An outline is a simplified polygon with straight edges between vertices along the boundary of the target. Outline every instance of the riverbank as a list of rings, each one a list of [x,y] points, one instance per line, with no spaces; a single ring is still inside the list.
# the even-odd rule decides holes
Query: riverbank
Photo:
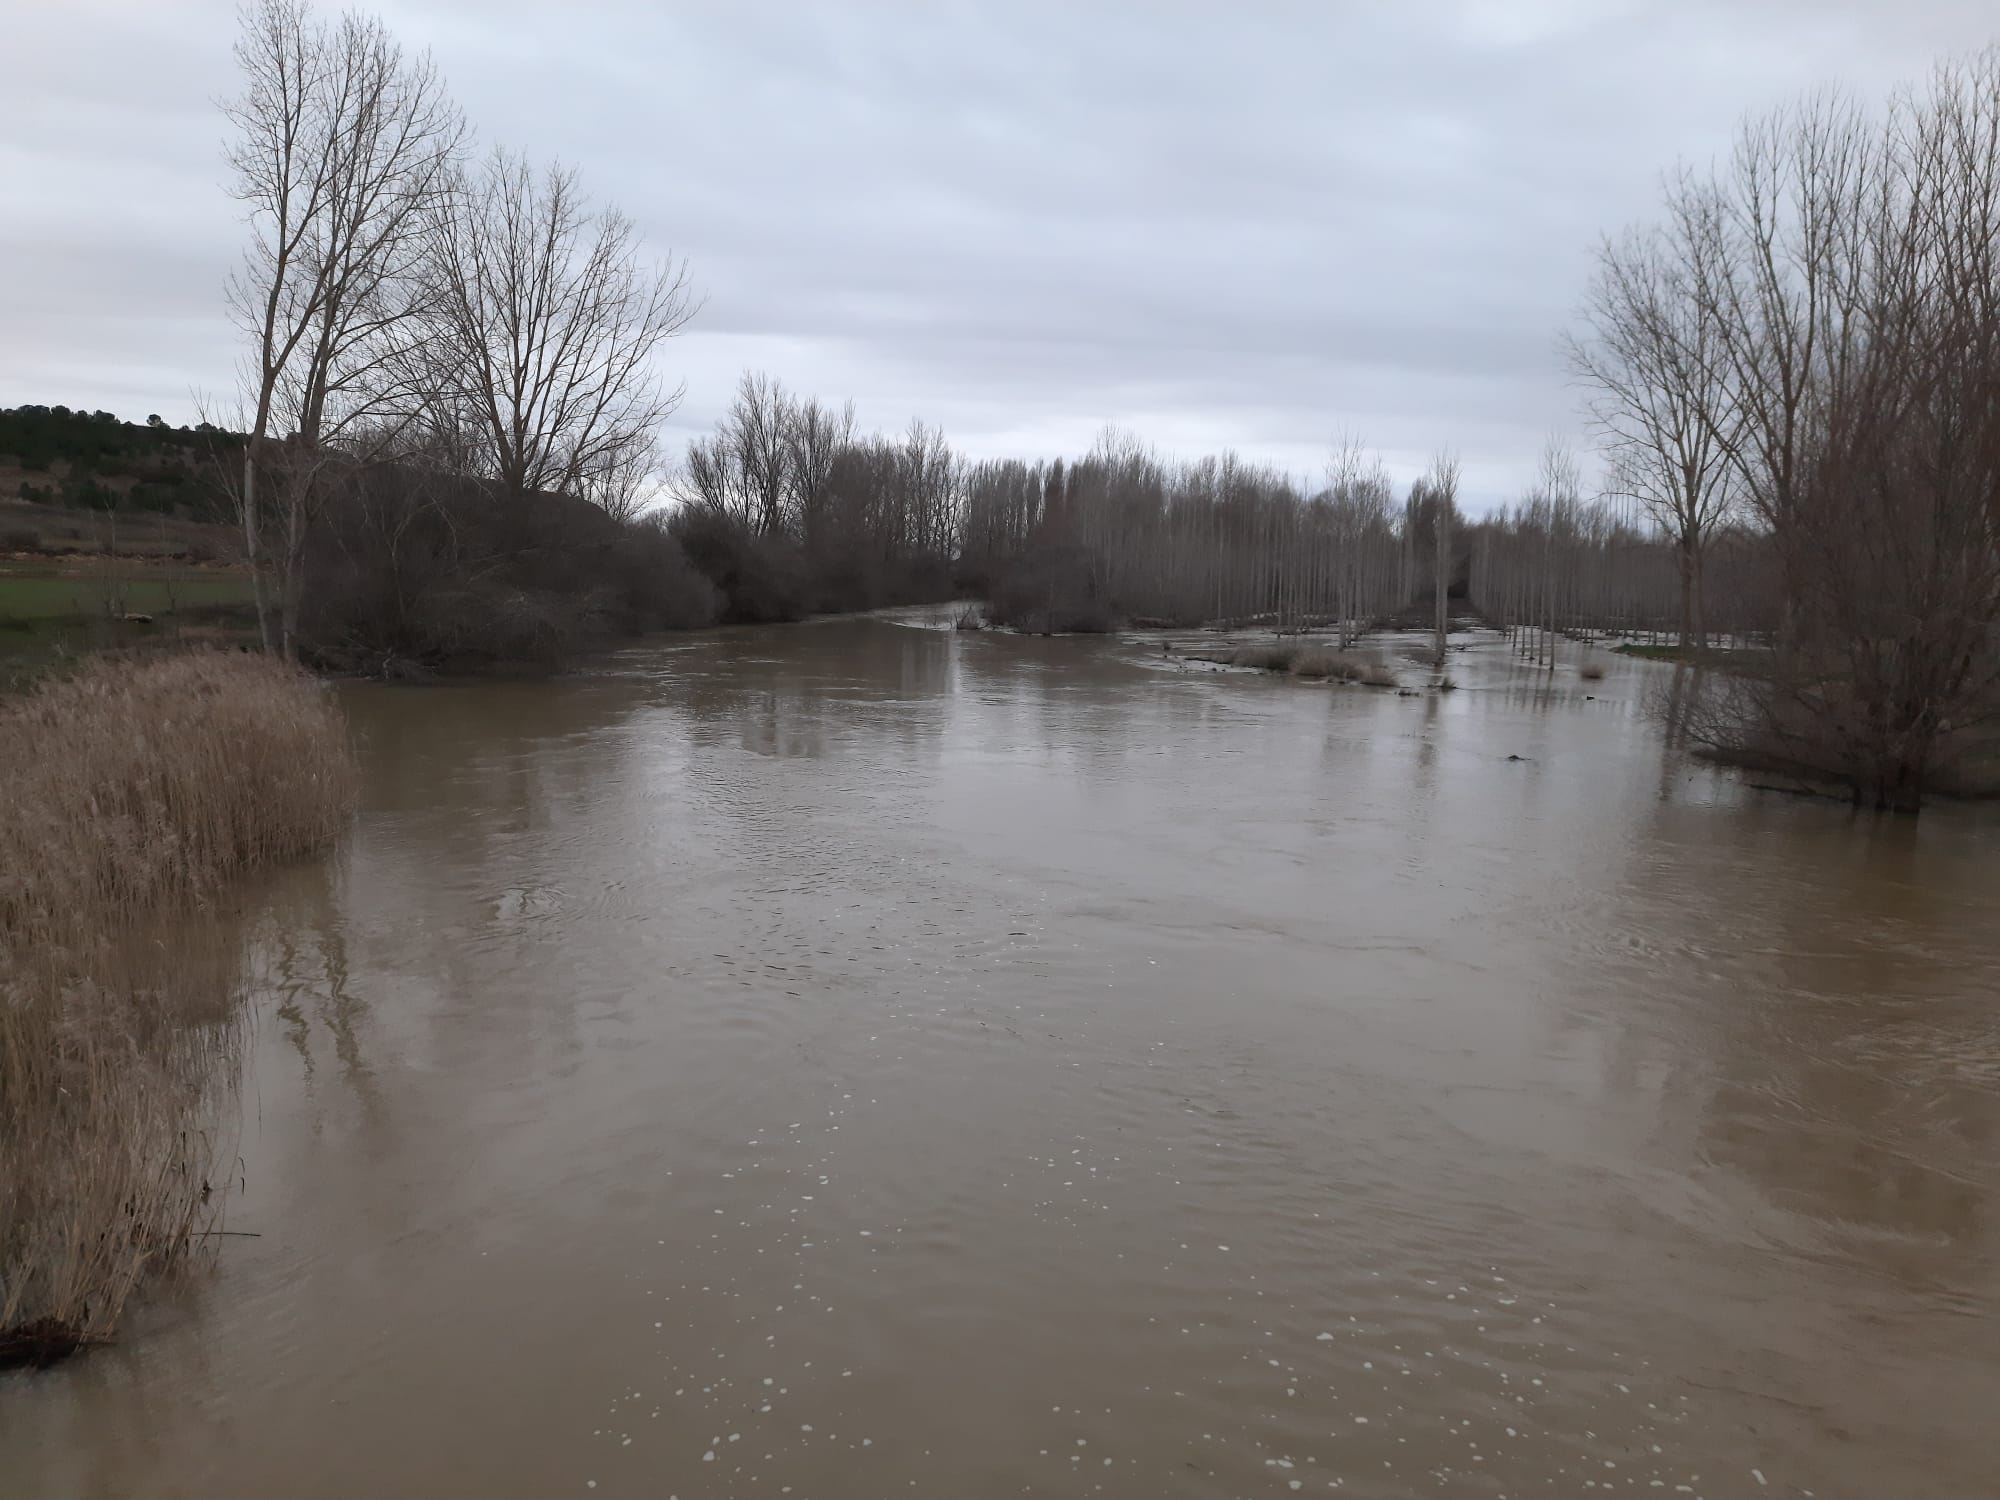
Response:
[[[134,1288],[189,1256],[220,1203],[211,1172],[219,1142],[210,1117],[233,1053],[234,948],[199,909],[244,874],[324,849],[343,829],[354,805],[356,772],[343,717],[320,684],[265,657],[207,651],[149,660],[99,660],[0,709],[0,1364],[44,1365],[111,1335]]]

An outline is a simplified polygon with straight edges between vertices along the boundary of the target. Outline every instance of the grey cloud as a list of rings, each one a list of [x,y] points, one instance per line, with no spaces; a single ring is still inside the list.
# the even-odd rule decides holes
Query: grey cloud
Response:
[[[1961,0],[1677,4],[1483,0],[1436,6],[1112,4],[570,5],[403,0],[384,9],[405,40],[433,50],[486,138],[565,158],[634,216],[656,248],[686,255],[708,301],[667,372],[688,386],[677,435],[711,421],[746,363],[833,399],[854,396],[865,422],[894,428],[921,414],[973,453],[1072,451],[1114,420],[1179,453],[1220,446],[1310,470],[1336,432],[1360,431],[1408,472],[1437,444],[1459,449],[1475,502],[1504,500],[1523,479],[1546,430],[1578,426],[1555,350],[1598,234],[1646,211],[1663,167],[1723,150],[1736,118],[1823,80],[1878,94],[1941,52],[1985,42],[1990,14]],[[191,390],[226,390],[234,362],[220,294],[239,236],[217,154],[233,24],[227,5],[29,1],[0,61],[0,345],[0,403],[53,400],[188,417]]]

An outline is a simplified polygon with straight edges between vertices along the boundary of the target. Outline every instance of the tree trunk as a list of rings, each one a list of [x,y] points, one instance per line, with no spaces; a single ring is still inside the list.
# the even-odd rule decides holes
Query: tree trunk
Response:
[[[303,585],[303,558],[305,519],[303,514],[304,496],[298,495],[288,513],[283,564],[280,580],[280,645],[283,658],[292,664],[297,662],[297,625]]]
[[[1692,602],[1692,624],[1695,649],[1697,653],[1705,653],[1707,649],[1705,581],[1705,560],[1701,551],[1697,548],[1693,553]]]
[[[246,439],[240,506],[240,516],[243,530],[261,646],[268,655],[273,647],[268,601],[259,547],[259,539],[256,452],[258,436],[254,433]]]
[[[1679,647],[1683,652],[1695,646],[1695,595],[1696,555],[1692,546],[1683,540],[1678,549],[1679,577]]]
[[[1447,650],[1449,566],[1448,497],[1441,497],[1438,503],[1434,526],[1435,538],[1435,645],[1437,670],[1441,675],[1445,670]]]

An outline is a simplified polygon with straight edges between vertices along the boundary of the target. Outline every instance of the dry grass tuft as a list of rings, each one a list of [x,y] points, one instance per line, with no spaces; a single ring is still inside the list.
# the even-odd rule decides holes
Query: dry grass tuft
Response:
[[[1333,680],[1377,687],[1393,687],[1397,685],[1396,677],[1388,668],[1371,659],[1321,647],[1288,642],[1239,647],[1230,654],[1229,663],[1234,666],[1289,673],[1298,677],[1316,680]]]
[[[1299,652],[1290,665],[1291,674],[1305,678],[1324,679],[1381,687],[1396,686],[1396,678],[1386,667],[1368,658],[1321,648],[1310,648]]]
[[[356,775],[343,721],[323,690],[297,672],[261,657],[207,654],[94,665],[0,711],[0,1363],[44,1364],[109,1334],[136,1283],[190,1251],[217,1198],[208,1172],[217,1144],[208,1123],[234,1051],[235,937],[214,920],[188,919],[188,908],[245,870],[319,850],[335,838],[352,810]]]
[[[1298,645],[1290,643],[1272,643],[1237,648],[1231,655],[1230,662],[1234,666],[1271,671],[1285,671],[1291,668],[1302,650]]]
[[[1604,667],[1600,662],[1591,661],[1583,664],[1579,670],[1579,674],[1582,679],[1588,681],[1600,681],[1606,676]]]

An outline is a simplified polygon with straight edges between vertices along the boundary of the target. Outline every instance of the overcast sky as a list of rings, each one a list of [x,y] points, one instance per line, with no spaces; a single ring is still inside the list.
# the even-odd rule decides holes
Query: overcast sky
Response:
[[[1112,421],[1177,454],[1225,447],[1314,473],[1335,434],[1361,434],[1406,478],[1440,444],[1463,456],[1468,501],[1481,508],[1518,490],[1547,431],[1582,432],[1553,341],[1576,304],[1596,236],[1648,211],[1663,166],[1721,150],[1739,116],[1826,81],[1874,94],[2000,32],[1991,0],[1481,0],[1326,3],[657,4],[615,0],[398,0],[379,8],[409,45],[431,49],[484,138],[567,159],[638,220],[655,249],[685,255],[707,303],[668,361],[688,389],[673,446],[720,411],[740,370],[759,366],[802,391],[855,399],[864,425],[894,428],[921,414],[973,455],[1077,453]],[[220,296],[241,232],[223,183],[216,97],[233,91],[228,0],[0,0],[0,406],[36,401],[190,420],[198,392],[227,397],[236,357]]]

